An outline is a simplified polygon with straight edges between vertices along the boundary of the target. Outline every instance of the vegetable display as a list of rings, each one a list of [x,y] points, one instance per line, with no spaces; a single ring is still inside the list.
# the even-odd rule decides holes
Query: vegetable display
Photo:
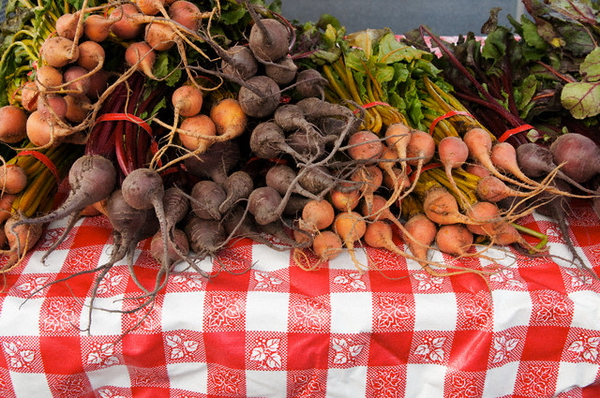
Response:
[[[140,308],[151,304],[177,263],[183,263],[209,278],[199,267],[200,260],[219,257],[219,251],[239,237],[264,242],[275,250],[289,250],[297,265],[309,271],[346,252],[360,271],[373,266],[355,254],[371,246],[404,256],[436,277],[472,272],[486,279],[495,269],[474,269],[430,260],[430,250],[436,249],[453,258],[484,256],[492,244],[537,255],[547,254],[547,236],[519,225],[520,217],[575,198],[592,201],[597,199],[598,147],[591,136],[539,118],[548,113],[539,102],[549,98],[538,70],[562,74],[530,49],[545,50],[541,31],[532,32],[549,8],[530,0],[524,3],[539,20],[515,22],[516,32],[495,26],[482,48],[471,34],[454,45],[444,42],[425,27],[402,37],[388,29],[347,33],[333,17],[301,25],[282,16],[278,0],[268,5],[259,0],[103,2],[88,0],[61,3],[21,0],[9,4],[10,21],[19,27],[4,38],[0,72],[0,117],[3,164],[1,171],[3,221],[6,237],[0,269],[5,273],[17,266],[41,235],[44,224],[64,218],[68,219],[64,233],[46,253],[44,259],[66,238],[81,215],[106,216],[113,227],[114,250],[107,262],[94,269],[97,286],[116,261],[132,262],[138,242],[151,238],[151,252],[160,270],[151,288],[138,281]],[[562,95],[564,109],[591,130],[595,116],[584,99],[579,107],[571,105],[578,88],[568,85],[552,87],[556,96]],[[590,70],[595,47],[580,65],[581,84],[595,84]],[[482,65],[467,64],[458,50],[466,44]],[[528,69],[516,64],[509,50],[524,54]],[[530,75],[514,78],[506,73],[527,70]],[[506,53],[491,51],[502,40]],[[513,92],[509,82],[524,91]],[[551,124],[555,134],[544,134]],[[583,264],[575,251],[573,261]]]

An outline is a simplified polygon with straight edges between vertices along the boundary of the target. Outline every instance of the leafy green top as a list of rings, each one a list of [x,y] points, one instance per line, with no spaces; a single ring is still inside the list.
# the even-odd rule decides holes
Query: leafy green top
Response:
[[[472,32],[459,36],[458,43],[445,43],[446,51],[434,62],[443,72],[445,77],[453,84],[463,100],[475,110],[481,110],[482,117],[487,117],[491,127],[500,132],[513,127],[519,122],[534,125],[549,139],[565,129],[590,134],[590,126],[597,125],[600,112],[600,54],[597,49],[600,38],[598,2],[589,0],[572,1],[568,0],[522,0],[528,13],[517,20],[508,15],[510,27],[498,25],[493,15],[485,26],[485,44],[481,43],[480,38]],[[458,61],[481,84],[478,88],[452,60]],[[415,30],[406,34],[416,43],[424,44],[419,31]],[[502,115],[495,106],[490,105],[491,97],[506,110]],[[495,114],[489,115],[492,108]]]

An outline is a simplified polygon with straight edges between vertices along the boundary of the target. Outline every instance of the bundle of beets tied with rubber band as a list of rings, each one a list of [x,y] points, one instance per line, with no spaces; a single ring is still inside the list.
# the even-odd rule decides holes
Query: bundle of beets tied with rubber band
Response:
[[[238,238],[251,238],[277,250],[289,250],[297,265],[309,271],[346,252],[360,271],[375,265],[361,261],[355,251],[371,247],[406,256],[437,277],[470,272],[487,279],[497,268],[469,269],[466,265],[432,262],[428,253],[435,248],[455,257],[487,256],[486,249],[494,245],[535,255],[546,255],[546,236],[519,224],[519,219],[546,204],[574,197],[590,198],[591,190],[581,185],[576,192],[557,183],[565,168],[554,166],[542,177],[525,175],[518,161],[518,149],[496,136],[484,119],[463,103],[430,50],[409,45],[388,29],[347,33],[332,16],[314,24],[294,25],[280,14],[277,2],[268,6],[260,1],[155,2],[67,4],[53,23],[56,31],[5,64],[4,75],[17,79],[7,100],[25,120],[19,139],[8,144],[11,150],[41,153],[65,148],[71,156],[49,157],[60,171],[56,183],[68,173],[69,193],[59,207],[26,211],[13,205],[9,212],[8,236],[20,229],[32,230],[25,241],[6,249],[13,259],[2,266],[7,271],[18,264],[37,237],[32,231],[52,221],[69,218],[63,234],[43,256],[42,261],[67,237],[82,214],[101,214],[112,222],[114,248],[108,261],[88,271],[96,273],[96,287],[114,264],[122,260],[132,265],[138,242],[151,238],[151,253],[160,268],[153,286],[145,286],[132,275],[140,290],[140,308],[150,304],[167,282],[175,264],[181,264],[209,278],[200,265],[206,259],[219,259],[219,251]],[[26,45],[13,35],[8,48],[15,50]],[[75,118],[69,110],[74,103],[83,105]],[[44,137],[34,137],[32,132],[47,131]],[[22,2],[24,8],[37,6]]]
[[[598,5],[588,1],[574,3],[562,1],[546,2],[534,0],[523,0],[527,14],[517,21],[508,15],[511,28],[498,23],[498,9],[491,9],[489,20],[481,27],[485,40],[472,32],[459,36],[456,42],[446,42],[425,25],[406,34],[406,42],[421,48],[435,48],[441,55],[433,61],[441,69],[444,79],[453,85],[455,96],[501,141],[509,142],[516,148],[520,167],[527,176],[534,179],[543,178],[558,167],[554,183],[590,202],[596,213],[600,215],[599,169],[597,165],[599,154],[598,117],[600,110],[595,99],[598,85],[595,67],[599,59],[598,38]],[[571,244],[565,219],[568,208],[568,197],[562,196],[557,198],[545,197],[545,202],[535,210],[557,220],[574,257],[578,257]]]

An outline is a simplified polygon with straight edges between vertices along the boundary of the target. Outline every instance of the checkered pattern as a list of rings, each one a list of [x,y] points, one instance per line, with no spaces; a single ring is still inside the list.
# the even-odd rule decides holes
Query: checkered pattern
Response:
[[[435,260],[483,269],[501,264],[505,267],[488,278],[489,288],[482,278],[471,274],[440,278],[431,277],[409,260],[370,248],[358,250],[359,261],[371,264],[373,270],[359,273],[347,255],[307,272],[297,265],[291,252],[280,252],[244,239],[222,252],[219,259],[205,260],[199,266],[214,275],[207,279],[185,268],[173,273],[153,305],[133,313],[142,290],[133,282],[128,265],[120,261],[98,281],[96,273],[86,273],[65,281],[55,282],[76,272],[91,270],[108,260],[111,248],[110,226],[104,217],[81,219],[72,235],[42,264],[39,259],[65,226],[62,222],[51,224],[37,250],[28,255],[23,265],[5,275],[0,300],[0,398],[59,397],[316,397],[600,397],[600,283],[567,262],[569,256],[556,224],[536,214],[523,219],[524,223],[549,235],[554,262],[546,258],[528,258],[515,251],[495,248],[486,252],[488,259],[466,258],[459,262],[434,251]],[[580,254],[600,271],[600,221],[586,204],[576,203],[576,218],[571,219],[571,232]],[[147,252],[148,240],[139,245],[133,269],[141,284],[151,288],[158,268]],[[97,281],[99,290],[89,318],[90,293]],[[317,261],[307,253],[303,261]],[[230,272],[220,271],[223,264]],[[248,272],[238,274],[253,264]]]

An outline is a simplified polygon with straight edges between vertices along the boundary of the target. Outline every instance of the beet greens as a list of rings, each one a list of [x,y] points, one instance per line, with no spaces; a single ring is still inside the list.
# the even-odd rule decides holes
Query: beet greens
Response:
[[[587,135],[600,144],[600,137],[590,132],[589,126],[597,124],[600,112],[600,105],[593,99],[597,86],[594,69],[600,60],[600,51],[596,46],[600,39],[600,24],[596,16],[598,11],[597,6],[589,2],[577,2],[576,6],[569,1],[522,0],[527,12],[519,21],[508,15],[509,26],[502,25],[497,19],[497,10],[491,10],[490,18],[484,25],[481,32],[467,32],[460,36],[457,43],[444,42],[425,26],[406,34],[406,42],[425,48],[424,37],[429,36],[432,40],[432,45],[441,51],[441,57],[433,62],[443,71],[443,75],[456,89],[455,95],[498,137],[503,136],[507,130],[520,129],[508,139],[514,145],[541,138],[551,141],[565,129]],[[480,33],[485,35],[485,43],[478,37]]]

